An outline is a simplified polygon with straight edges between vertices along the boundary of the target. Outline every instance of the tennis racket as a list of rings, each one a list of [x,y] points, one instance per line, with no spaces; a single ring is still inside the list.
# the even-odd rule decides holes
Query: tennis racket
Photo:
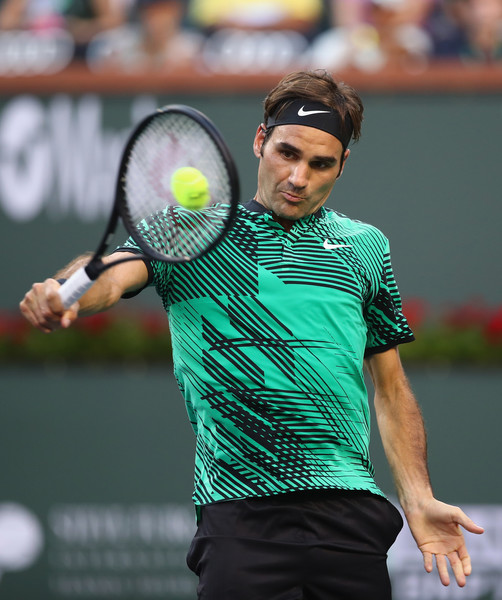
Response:
[[[226,143],[212,122],[202,113],[191,107],[180,105],[167,105],[143,119],[131,134],[123,152],[117,178],[114,204],[106,230],[96,251],[88,263],[72,274],[59,290],[63,304],[67,309],[86,292],[106,269],[123,262],[140,259],[145,255],[152,259],[175,263],[191,262],[209,252],[226,234],[234,221],[239,200],[239,180],[235,165]],[[172,187],[173,176],[187,167],[195,168],[205,177],[207,188],[207,202],[198,210],[189,210],[178,202]],[[104,265],[102,259],[115,232],[119,219],[141,251],[134,257],[129,256]]]

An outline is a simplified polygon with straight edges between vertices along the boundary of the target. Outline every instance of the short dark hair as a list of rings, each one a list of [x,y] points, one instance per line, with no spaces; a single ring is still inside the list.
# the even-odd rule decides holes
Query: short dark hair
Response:
[[[353,130],[352,139],[356,141],[360,139],[364,108],[361,98],[354,88],[347,84],[335,81],[331,74],[324,70],[315,70],[313,71],[300,71],[291,73],[282,78],[280,82],[269,92],[264,101],[264,123],[266,127],[270,115],[278,115],[287,106],[290,101],[300,98],[321,103],[335,110],[339,113],[343,123],[348,114],[352,120]]]

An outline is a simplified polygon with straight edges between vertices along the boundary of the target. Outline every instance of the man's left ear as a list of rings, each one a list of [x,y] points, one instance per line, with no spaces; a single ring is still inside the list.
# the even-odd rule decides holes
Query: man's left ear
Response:
[[[337,176],[337,180],[342,174],[345,166],[345,164],[349,156],[351,151],[348,149],[346,149],[343,155],[343,159],[341,165],[340,170]]]

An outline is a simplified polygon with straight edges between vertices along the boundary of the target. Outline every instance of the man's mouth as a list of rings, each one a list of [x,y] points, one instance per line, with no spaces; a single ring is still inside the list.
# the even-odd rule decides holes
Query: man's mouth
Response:
[[[284,198],[289,202],[296,203],[298,203],[304,200],[304,198],[291,193],[292,192],[282,191],[281,193]]]

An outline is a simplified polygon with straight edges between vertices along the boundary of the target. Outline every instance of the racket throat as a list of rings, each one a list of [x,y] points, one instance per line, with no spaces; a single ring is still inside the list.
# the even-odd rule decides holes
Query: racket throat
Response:
[[[103,265],[99,259],[92,259],[84,268],[85,272],[91,281],[95,281],[98,277],[103,271]]]

